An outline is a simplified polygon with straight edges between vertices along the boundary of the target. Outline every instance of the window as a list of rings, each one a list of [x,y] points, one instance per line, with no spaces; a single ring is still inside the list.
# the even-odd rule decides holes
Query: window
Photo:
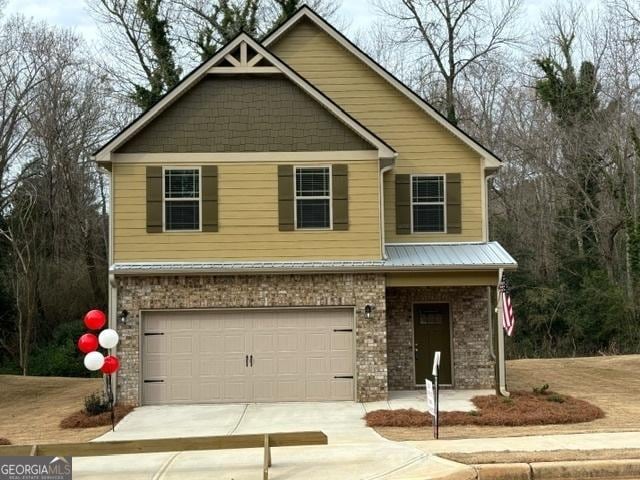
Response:
[[[164,169],[164,207],[165,231],[173,231],[196,230],[200,230],[200,172],[199,168],[183,169]]]
[[[295,170],[295,193],[296,229],[326,229],[331,228],[331,176],[330,167],[297,167]]]
[[[445,179],[444,175],[421,175],[419,176],[412,176],[412,194],[411,198],[412,214],[412,231],[416,233],[423,232],[445,232]]]

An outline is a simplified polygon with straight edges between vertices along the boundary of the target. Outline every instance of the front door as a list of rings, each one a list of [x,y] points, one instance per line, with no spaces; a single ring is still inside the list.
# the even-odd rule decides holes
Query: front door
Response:
[[[449,303],[429,303],[427,304],[415,304],[413,313],[414,323],[414,340],[416,385],[425,385],[425,379],[433,380],[432,372],[434,352],[441,351],[441,357],[439,375],[439,385],[452,385],[451,362],[451,341]]]

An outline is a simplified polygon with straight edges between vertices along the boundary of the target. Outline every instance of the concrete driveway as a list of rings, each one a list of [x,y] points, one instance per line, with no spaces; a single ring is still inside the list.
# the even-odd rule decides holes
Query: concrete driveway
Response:
[[[152,406],[137,408],[118,425],[115,432],[110,432],[96,440],[115,440],[298,431],[321,430],[327,434],[330,443],[326,446],[272,448],[273,465],[270,471],[270,479],[284,479],[326,480],[333,479],[387,479],[434,478],[457,469],[457,464],[438,459],[409,444],[393,442],[380,437],[374,430],[366,427],[362,418],[367,409],[365,404],[350,402],[329,402],[325,403],[236,404],[224,405]],[[130,480],[143,479],[214,479],[244,480],[261,478],[263,449],[236,450],[127,455],[103,457],[73,458],[74,479],[125,478]]]

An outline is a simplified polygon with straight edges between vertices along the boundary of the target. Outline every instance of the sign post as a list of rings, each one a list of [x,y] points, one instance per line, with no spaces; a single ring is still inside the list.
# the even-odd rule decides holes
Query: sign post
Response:
[[[434,412],[432,413],[433,417],[434,436],[435,440],[439,438],[439,383],[438,379],[441,351],[435,351],[434,356],[432,374],[434,378],[435,389],[434,396]]]

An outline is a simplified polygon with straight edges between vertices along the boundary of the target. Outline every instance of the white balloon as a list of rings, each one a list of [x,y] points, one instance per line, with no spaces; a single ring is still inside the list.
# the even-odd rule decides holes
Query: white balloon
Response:
[[[94,351],[87,354],[84,358],[84,364],[87,369],[91,371],[96,371],[101,369],[104,363],[104,357],[102,353]]]
[[[102,347],[106,349],[110,349],[114,347],[118,344],[119,338],[118,334],[115,330],[111,329],[104,329],[99,335],[99,343]]]

